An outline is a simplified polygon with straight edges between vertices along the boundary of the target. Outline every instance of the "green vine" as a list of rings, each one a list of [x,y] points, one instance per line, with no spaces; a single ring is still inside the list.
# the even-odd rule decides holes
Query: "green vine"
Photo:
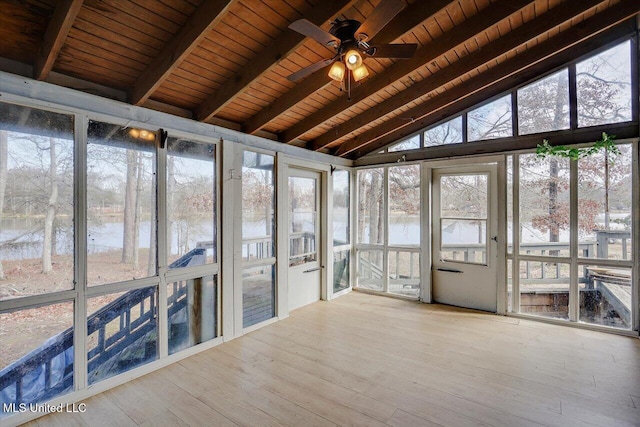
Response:
[[[620,151],[613,141],[616,135],[609,135],[603,131],[602,138],[589,147],[579,148],[570,148],[562,145],[554,146],[550,145],[548,140],[544,139],[542,144],[538,144],[536,151],[536,158],[543,159],[549,156],[555,156],[568,158],[572,160],[577,160],[597,153],[603,149],[611,155],[616,156],[620,154]]]

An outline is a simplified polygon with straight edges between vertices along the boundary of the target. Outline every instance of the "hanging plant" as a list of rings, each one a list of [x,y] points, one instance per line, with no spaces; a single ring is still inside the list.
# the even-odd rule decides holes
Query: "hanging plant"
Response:
[[[542,144],[538,144],[536,151],[536,158],[543,159],[549,156],[555,156],[568,158],[572,160],[577,160],[581,158],[587,157],[597,153],[602,149],[612,157],[621,154],[620,150],[613,141],[616,135],[609,135],[603,131],[602,138],[589,147],[577,148],[570,148],[562,145],[554,146],[550,145],[548,140],[544,139]]]

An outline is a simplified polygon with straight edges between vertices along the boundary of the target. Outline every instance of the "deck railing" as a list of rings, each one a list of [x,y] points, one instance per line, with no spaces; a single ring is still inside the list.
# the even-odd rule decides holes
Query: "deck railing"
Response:
[[[147,359],[147,357],[129,360],[126,368],[117,357],[134,343],[146,346],[142,350],[145,356],[155,349],[157,336],[154,332],[157,326],[158,293],[156,286],[128,291],[87,318],[88,337],[96,333],[96,345],[88,351],[88,376],[90,382],[119,373]],[[74,359],[73,328],[69,328],[48,340],[43,344],[0,371],[0,404],[19,403],[29,404],[47,400],[73,387],[73,365]],[[207,243],[203,243],[171,264],[168,268],[173,268],[203,264],[206,256]],[[168,314],[177,313],[186,303],[187,285],[180,285],[175,288],[172,296],[168,301]]]

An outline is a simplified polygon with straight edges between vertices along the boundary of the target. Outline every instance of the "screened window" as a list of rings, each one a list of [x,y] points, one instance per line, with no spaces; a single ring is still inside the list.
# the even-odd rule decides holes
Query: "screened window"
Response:
[[[569,102],[568,69],[564,69],[518,90],[517,94],[518,106],[518,128],[521,135],[569,129]]]
[[[55,292],[72,289],[74,281],[73,270],[74,241],[73,180],[74,153],[73,146],[73,116],[64,115],[0,102],[0,278],[7,280],[0,283],[0,300]]]
[[[242,180],[242,257],[245,264],[252,264],[243,268],[242,278],[243,300],[243,326],[247,327],[275,317],[276,284],[275,275],[275,168],[274,156],[255,152],[245,151],[243,155]]]
[[[88,383],[92,384],[150,362],[158,358],[158,333],[157,324],[158,290],[157,286],[153,286],[129,291],[111,294],[87,299],[87,341]]]
[[[333,247],[349,244],[351,239],[349,238],[350,230],[350,172],[342,170],[336,170],[333,174],[333,240],[334,238]]]
[[[215,262],[216,199],[215,186],[216,182],[215,167],[215,145],[200,143],[182,139],[169,138],[167,142],[167,242],[168,264],[169,268],[178,268]]]
[[[148,277],[156,274],[157,243],[156,236],[156,168],[155,133],[149,130],[121,127],[117,125],[90,120],[88,128],[87,165],[87,215],[88,219],[87,252],[87,279],[90,286]]]
[[[372,169],[358,170],[358,243],[379,244],[384,243],[384,168],[376,168]]]
[[[578,126],[581,127],[628,121],[632,120],[631,113],[631,56],[630,41],[627,41],[581,62],[576,65],[578,116]]]
[[[420,165],[415,164],[407,166],[390,167],[388,170],[388,187],[389,209],[388,218],[389,234],[388,241],[389,245],[420,245],[420,216],[421,206],[420,183]]]
[[[430,129],[424,132],[424,143],[425,147],[461,143],[463,142],[462,121],[462,115],[455,118]]]
[[[520,255],[570,256],[569,246],[569,161],[565,158],[551,157],[544,159],[537,158],[535,154],[520,155],[520,174],[519,178],[520,206]]]
[[[471,111],[467,114],[468,130],[467,128],[468,137],[468,141],[476,141],[493,139],[512,136],[513,132],[512,127],[512,110],[511,95],[507,95]]]

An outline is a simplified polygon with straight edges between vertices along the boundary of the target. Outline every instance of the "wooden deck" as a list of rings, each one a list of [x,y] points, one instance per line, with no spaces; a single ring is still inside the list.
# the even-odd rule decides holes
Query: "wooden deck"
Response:
[[[289,425],[312,426],[354,425],[371,426],[562,426],[640,426],[640,339],[630,338],[453,308],[369,295],[355,292],[330,302],[320,302],[296,311],[288,318],[87,400],[87,413],[49,415],[29,424],[34,426],[199,425]]]

